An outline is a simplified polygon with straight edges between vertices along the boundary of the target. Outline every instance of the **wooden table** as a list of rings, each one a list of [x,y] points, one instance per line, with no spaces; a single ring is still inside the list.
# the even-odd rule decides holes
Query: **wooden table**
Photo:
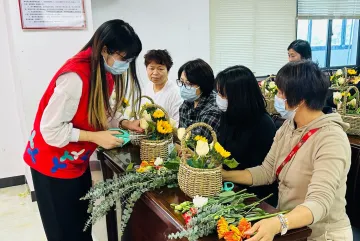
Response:
[[[180,203],[190,199],[178,188],[165,188],[154,191],[148,192],[142,195],[141,199],[136,203],[124,235],[121,240],[132,241],[158,241],[167,240],[168,234],[183,230],[185,225],[181,215],[175,213],[170,206],[171,203]],[[118,174],[122,173],[130,162],[136,163],[140,163],[139,148],[135,146],[129,145],[119,149],[110,150],[102,152],[98,152],[98,157],[101,163],[104,179],[108,179],[112,178],[114,174]],[[275,241],[285,241],[289,240],[306,241],[312,232],[308,227],[289,231],[287,235],[275,237]],[[106,217],[108,238],[108,241],[118,241],[116,210],[111,210]],[[277,210],[264,202],[259,206],[267,212],[273,213]],[[216,234],[200,239],[202,241],[213,241],[218,240]]]

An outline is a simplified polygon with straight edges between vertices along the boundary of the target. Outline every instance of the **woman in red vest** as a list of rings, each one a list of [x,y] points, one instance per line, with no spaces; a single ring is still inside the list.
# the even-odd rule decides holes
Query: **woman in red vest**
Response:
[[[80,200],[91,187],[92,182],[89,167],[89,158],[98,145],[108,149],[122,145],[122,140],[115,137],[116,132],[108,131],[110,121],[118,126],[120,121],[123,127],[135,131],[142,131],[137,122],[131,122],[114,115],[121,105],[127,88],[129,78],[133,83],[136,94],[141,95],[140,87],[136,72],[135,60],[143,48],[138,36],[129,24],[121,20],[111,20],[101,25],[90,40],[80,52],[70,59],[60,68],[51,81],[40,102],[31,133],[24,155],[24,159],[31,169],[38,205],[46,235],[49,241],[91,241],[91,228],[83,232],[84,225],[88,217],[87,210],[88,202]],[[114,87],[117,96],[114,106],[110,104],[110,97]]]

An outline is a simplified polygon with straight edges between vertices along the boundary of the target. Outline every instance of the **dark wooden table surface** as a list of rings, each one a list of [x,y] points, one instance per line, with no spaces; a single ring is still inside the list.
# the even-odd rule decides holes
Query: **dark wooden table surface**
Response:
[[[171,203],[180,203],[187,200],[191,200],[178,188],[164,188],[158,190],[145,193],[135,206],[122,240],[130,241],[158,241],[167,240],[168,234],[183,230],[185,225],[183,219],[180,214],[175,213],[170,206]],[[140,163],[139,151],[139,147],[128,145],[120,149],[109,150],[102,152],[98,152],[98,157],[101,163],[104,179],[112,178],[114,174],[118,174],[122,173],[130,162],[136,163]],[[274,240],[281,241],[293,240],[305,241],[311,233],[311,229],[307,228],[292,230],[283,236],[277,236]],[[106,217],[108,237],[108,241],[118,241],[116,212],[112,209]],[[264,202],[259,206],[267,212],[273,213],[277,210]],[[203,241],[212,241],[219,240],[215,234],[201,239]]]

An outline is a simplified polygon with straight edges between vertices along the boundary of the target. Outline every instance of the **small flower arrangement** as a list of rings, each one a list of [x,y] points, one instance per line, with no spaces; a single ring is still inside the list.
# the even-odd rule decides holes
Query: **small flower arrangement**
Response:
[[[142,112],[140,120],[140,127],[145,130],[145,133],[149,136],[148,140],[159,140],[166,139],[173,132],[173,128],[172,123],[174,126],[174,123],[167,119],[165,112],[160,108],[154,106],[150,104],[145,104],[142,108]]]
[[[360,108],[356,109],[356,100],[357,94],[352,95],[348,92],[344,91],[342,92],[334,92],[333,95],[333,103],[337,105],[337,109],[339,109],[342,107],[343,103],[345,100],[345,95],[347,92],[347,99],[346,108],[348,113],[353,114],[360,114]]]
[[[273,98],[277,93],[278,91],[277,85],[275,83],[275,79],[274,81],[275,76],[270,76],[269,78],[261,82],[261,86],[264,91],[263,92],[265,93],[263,93],[265,97]]]
[[[234,159],[228,159],[231,155],[231,153],[227,151],[223,148],[219,142],[211,143],[209,144],[207,139],[205,137],[198,135],[191,137],[189,134],[186,141],[186,146],[194,150],[193,156],[187,159],[187,164],[192,167],[196,168],[207,169],[211,169],[219,166],[224,164],[231,168],[235,168],[239,163]],[[178,135],[181,140],[185,132],[183,128],[178,128]]]
[[[331,86],[334,87],[341,87],[346,85],[348,81],[346,80],[344,71],[341,69],[339,69],[335,72],[336,73],[331,76],[330,77]]]
[[[257,207],[260,203],[270,197],[270,195],[263,199],[253,202],[249,204],[245,203],[245,199],[252,199],[257,198],[255,194],[249,193],[247,193],[245,189],[238,192],[230,191],[223,192],[212,198],[205,198],[197,196],[192,201],[186,201],[180,204],[171,204],[171,206],[174,210],[176,214],[180,212],[186,224],[186,229],[180,232],[169,234],[168,239],[178,239],[186,237],[190,241],[194,241],[217,231],[219,239],[224,239],[227,241],[242,241],[249,237],[243,233],[251,228],[251,222],[278,215],[280,213],[275,213],[271,214],[267,213],[262,209]],[[287,213],[287,211],[283,211],[282,213]]]

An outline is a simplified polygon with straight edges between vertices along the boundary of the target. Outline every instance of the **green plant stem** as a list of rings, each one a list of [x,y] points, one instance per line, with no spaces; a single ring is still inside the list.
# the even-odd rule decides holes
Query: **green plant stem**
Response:
[[[278,215],[279,214],[285,214],[289,212],[290,211],[280,211],[282,212],[272,213],[274,214],[269,214],[261,216],[254,217],[248,218],[245,219],[249,222],[250,222],[259,220],[273,217]]]

